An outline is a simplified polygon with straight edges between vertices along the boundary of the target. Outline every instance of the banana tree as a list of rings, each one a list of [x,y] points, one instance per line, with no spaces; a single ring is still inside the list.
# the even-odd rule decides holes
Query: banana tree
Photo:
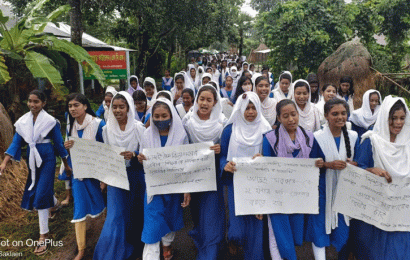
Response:
[[[62,93],[67,92],[65,88],[63,79],[54,61],[45,55],[43,50],[57,51],[66,54],[79,63],[83,64],[92,75],[94,75],[99,82],[104,85],[105,76],[99,66],[94,62],[85,49],[66,40],[59,39],[51,34],[44,33],[44,29],[48,23],[55,22],[57,18],[71,10],[69,5],[61,6],[46,16],[38,14],[43,6],[48,0],[38,0],[34,4],[29,6],[25,14],[13,28],[7,28],[6,24],[9,18],[0,11],[0,85],[6,86],[9,113],[16,114],[20,103],[20,95],[19,86],[24,79],[22,75],[27,75],[37,78],[47,79],[49,83],[53,86],[56,93]]]

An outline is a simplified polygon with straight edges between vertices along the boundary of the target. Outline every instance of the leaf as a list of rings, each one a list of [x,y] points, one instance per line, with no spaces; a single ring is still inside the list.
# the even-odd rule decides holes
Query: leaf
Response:
[[[23,58],[22,56],[12,51],[7,50],[3,49],[0,48],[0,52],[4,53],[2,54],[16,60],[22,60]]]
[[[30,17],[34,16],[35,13],[43,8],[44,4],[45,4],[50,0],[38,0],[34,2],[33,5],[28,5],[25,11],[26,14],[27,12],[27,16]],[[31,6],[35,5],[34,6],[34,7]]]
[[[49,20],[49,21],[53,22],[59,17],[63,14],[65,14],[71,10],[71,6],[69,5],[64,5],[62,6],[61,6],[49,14],[47,17]]]
[[[56,68],[51,64],[49,59],[45,56],[36,52],[32,51],[28,51],[26,52],[25,61],[26,65],[35,78],[44,78],[48,79],[51,84],[56,88],[56,85],[60,84],[64,84],[60,74]]]
[[[0,84],[4,84],[8,82],[11,78],[8,71],[8,67],[6,66],[4,56],[0,56]]]

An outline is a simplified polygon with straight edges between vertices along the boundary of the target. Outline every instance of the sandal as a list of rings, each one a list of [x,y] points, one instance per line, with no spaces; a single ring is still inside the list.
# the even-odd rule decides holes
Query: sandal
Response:
[[[49,219],[54,219],[59,211],[60,211],[62,206],[60,202],[58,201],[56,205],[54,207],[50,208],[49,215]]]
[[[173,251],[171,246],[162,246],[163,252],[163,254],[164,260],[171,260],[173,257]]]
[[[45,238],[40,238],[38,242],[39,242],[39,243],[38,247],[37,245],[33,253],[38,256],[44,255],[48,250],[48,245],[45,244]]]

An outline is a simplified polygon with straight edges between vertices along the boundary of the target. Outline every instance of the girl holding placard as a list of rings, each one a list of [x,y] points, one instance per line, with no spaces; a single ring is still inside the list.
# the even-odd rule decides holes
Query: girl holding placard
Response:
[[[295,158],[309,158],[314,141],[314,137],[312,133],[299,126],[299,115],[296,104],[292,100],[284,99],[277,104],[276,108],[279,125],[276,129],[265,134],[263,140],[263,156]],[[273,260],[281,259],[296,260],[295,244],[299,246],[303,244],[304,222],[304,214],[272,214],[268,216],[269,240],[270,253]],[[316,163],[317,167],[322,168],[324,163],[323,159],[319,159]]]
[[[222,173],[222,177],[226,180],[228,188],[228,198],[229,214],[228,235],[229,249],[231,253],[235,254],[243,248],[244,259],[248,260],[253,260],[264,259],[263,244],[263,225],[262,216],[257,216],[261,219],[256,219],[255,216],[235,216],[233,174],[236,169],[232,158],[239,157],[251,157],[261,152],[262,146],[263,134],[272,129],[271,125],[267,121],[262,114],[260,100],[257,94],[253,92],[247,92],[239,96],[231,116],[226,125],[223,131],[221,139],[221,153],[220,166]]]
[[[392,176],[396,182],[402,180],[404,182],[410,175],[410,122],[409,111],[403,98],[387,96],[380,107],[379,112],[373,131],[366,132],[362,137],[363,140],[359,150],[359,155],[357,159],[358,166],[378,176],[385,177],[388,182],[392,182]],[[351,228],[351,235],[353,250],[357,259],[409,259],[410,237],[410,232],[392,232],[384,231],[370,224],[357,220],[353,220]]]
[[[312,149],[310,158],[321,158],[325,161],[323,166],[320,171],[319,188],[319,215],[306,215],[306,240],[313,242],[312,246],[316,260],[326,260],[325,247],[331,244],[339,251],[345,246],[349,235],[348,218],[338,213],[333,210],[333,202],[337,185],[337,181],[340,171],[346,168],[347,163],[356,165],[353,159],[359,145],[357,133],[346,129],[346,123],[349,111],[348,105],[344,100],[338,99],[332,99],[327,101],[324,107],[324,115],[328,123],[323,129],[314,133],[315,140]]]
[[[86,220],[87,216],[94,218],[98,217],[105,209],[104,199],[100,187],[100,183],[98,180],[89,178],[83,179],[79,179],[74,176],[72,178],[72,191],[74,199],[74,214],[72,223],[75,223],[75,229],[78,248],[78,253],[75,260],[82,259],[84,255],[86,247]],[[68,135],[71,136],[99,142],[103,142],[102,129],[105,124],[103,120],[97,118],[91,108],[89,101],[83,94],[74,93],[67,96],[67,102],[66,109],[69,113],[69,119],[70,127]],[[69,140],[64,143],[65,148],[68,150],[72,148],[74,144],[74,140]]]
[[[194,228],[190,233],[198,249],[197,259],[210,260],[218,258],[218,252],[224,238],[225,230],[225,215],[223,195],[223,189],[218,173],[217,175],[217,191],[200,192],[191,194],[192,198],[191,212],[194,224]],[[219,156],[221,149],[220,140],[223,129],[223,123],[225,118],[222,114],[222,106],[220,101],[220,97],[215,88],[209,85],[204,85],[199,90],[194,104],[193,111],[188,113],[183,119],[183,123],[191,143],[213,142],[215,144],[211,148],[215,153],[216,172],[220,173],[219,162]]]
[[[103,127],[103,138],[105,143],[115,146],[125,148],[125,151],[120,154],[124,157],[129,185],[130,190],[126,190],[108,185],[107,190],[107,216],[100,237],[96,246],[93,259],[134,259],[142,256],[143,244],[140,240],[143,226],[143,209],[145,189],[145,181],[142,166],[137,160],[138,151],[145,128],[141,121],[135,120],[135,115],[134,102],[131,96],[125,91],[121,91],[113,98],[111,107],[108,112],[108,116],[107,125]]]
[[[149,196],[145,195],[144,202],[144,224],[142,236],[142,240],[145,244],[143,255],[144,260],[160,260],[160,244],[162,240],[163,253],[164,259],[168,260],[172,258],[173,254],[171,246],[175,236],[175,232],[183,227],[183,214],[181,206],[186,208],[190,203],[191,198],[189,193],[185,193],[182,204],[180,194],[170,194]],[[177,146],[189,143],[188,139],[180,118],[171,101],[164,98],[157,98],[152,107],[152,115],[150,119],[150,126],[144,131],[144,136],[140,150],[141,151],[145,148],[157,148],[167,146]],[[147,159],[141,152],[138,156],[140,163]]]

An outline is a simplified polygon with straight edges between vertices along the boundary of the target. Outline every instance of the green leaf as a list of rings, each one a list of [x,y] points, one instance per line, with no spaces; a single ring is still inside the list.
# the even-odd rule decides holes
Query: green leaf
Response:
[[[0,48],[0,52],[4,53],[2,54],[16,60],[22,60],[23,58],[22,56],[12,51],[7,50],[3,49]]]
[[[26,54],[25,59],[25,63],[27,67],[36,79],[37,78],[44,78],[48,79],[51,84],[55,87],[55,89],[58,84],[64,84],[60,74],[56,68],[51,64],[49,59],[45,56],[36,52],[32,51],[27,51]]]
[[[71,6],[69,5],[64,5],[62,6],[61,6],[49,14],[47,17],[49,20],[49,21],[53,22],[59,17],[63,14],[65,14],[71,10]]]
[[[4,57],[2,56],[0,56],[0,84],[4,84],[8,82],[11,78],[8,71],[8,67],[6,66]]]
[[[9,18],[8,16],[3,16],[3,13],[0,9],[0,23],[4,24],[8,22]]]
[[[43,8],[44,4],[45,4],[50,0],[38,0],[33,3],[34,7],[31,8],[32,5],[28,5],[25,11],[28,15],[28,17],[31,17],[35,15],[37,11],[41,10]]]

